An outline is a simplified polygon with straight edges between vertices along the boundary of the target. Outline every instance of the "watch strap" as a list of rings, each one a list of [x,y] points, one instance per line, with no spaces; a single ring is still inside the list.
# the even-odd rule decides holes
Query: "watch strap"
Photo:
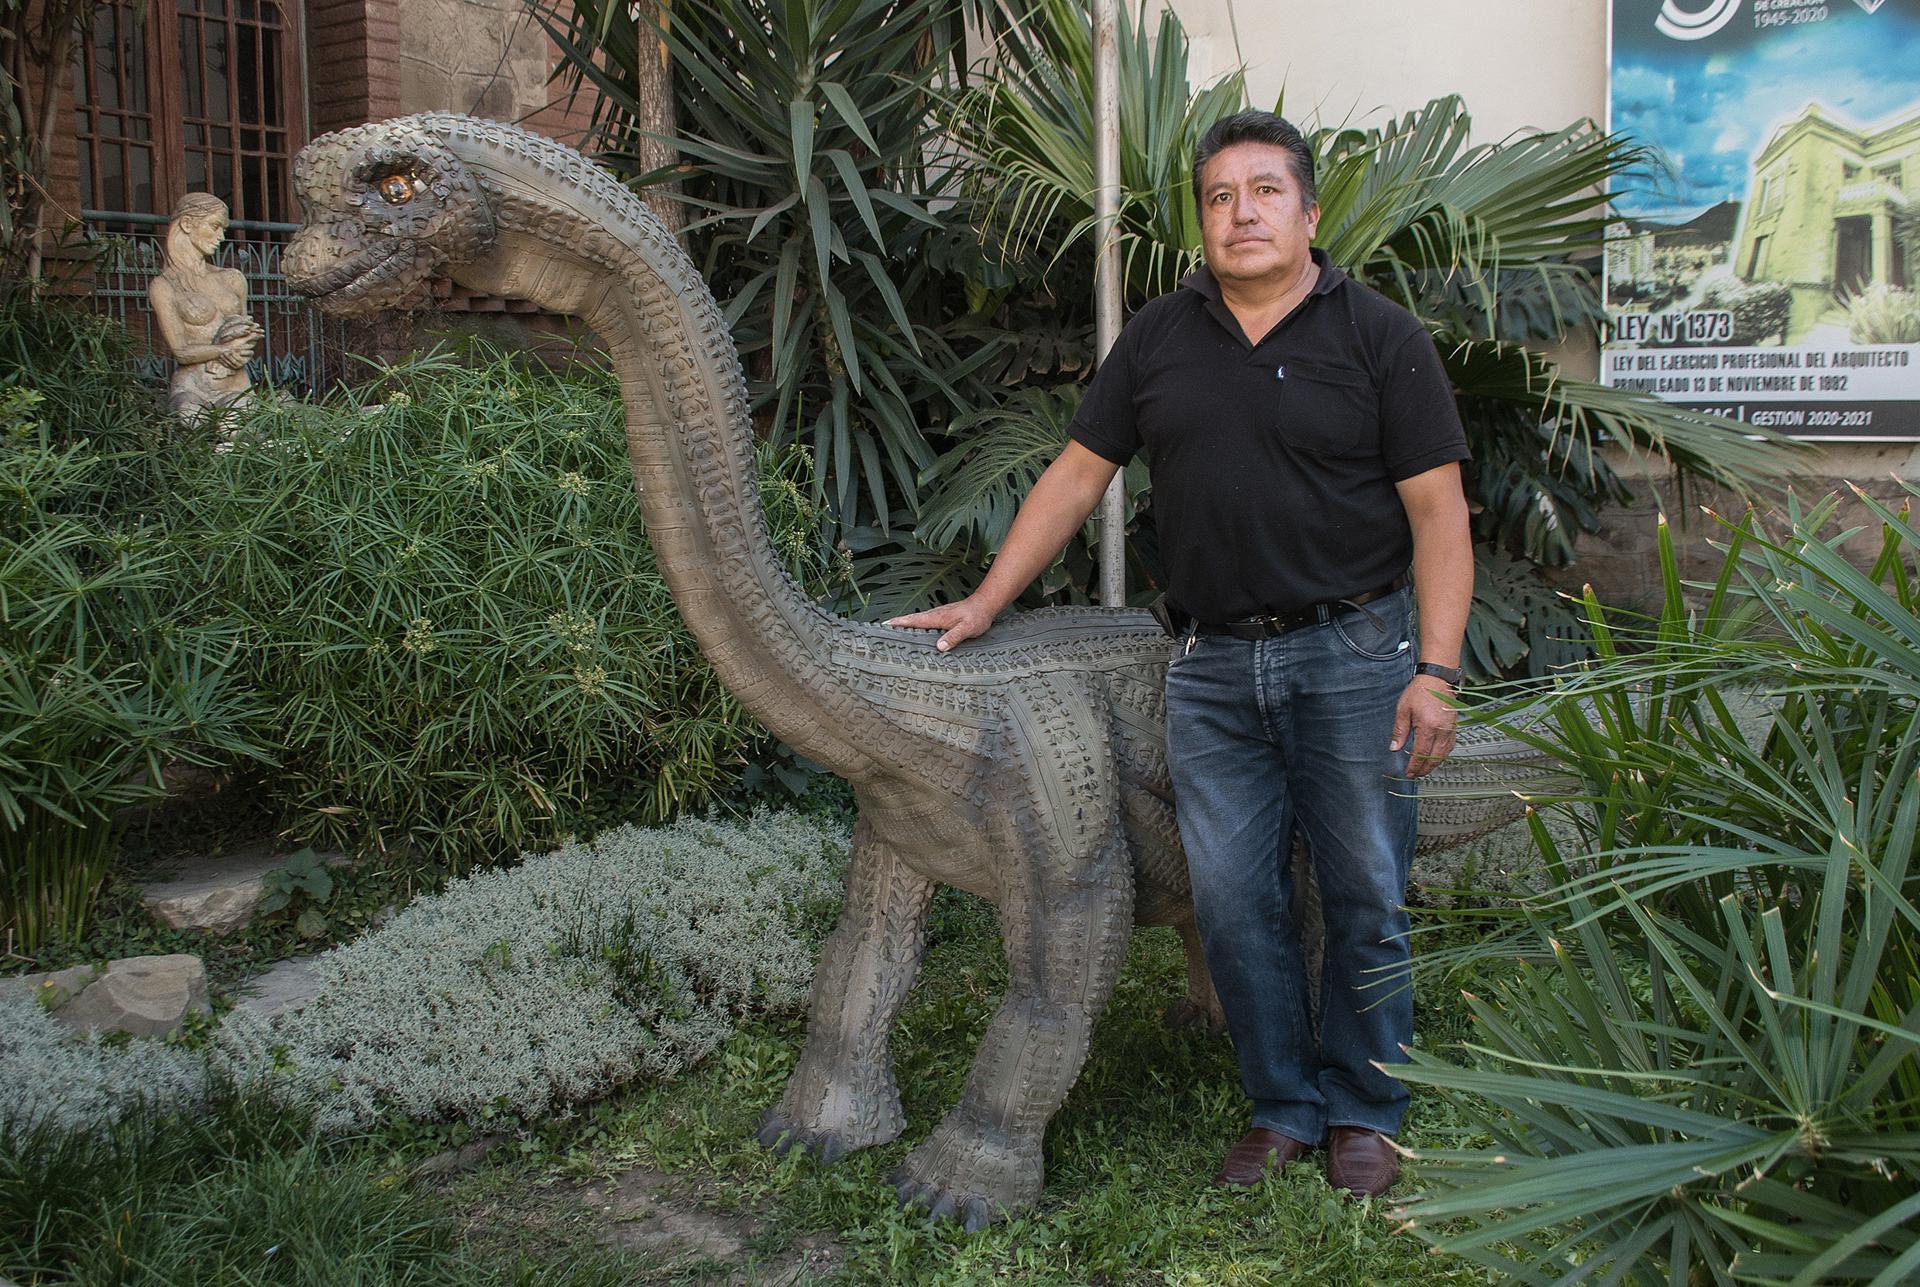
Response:
[[[1458,666],[1449,666],[1434,662],[1422,661],[1416,664],[1415,671],[1416,675],[1428,675],[1440,678],[1453,687],[1459,687],[1464,676],[1463,668]]]

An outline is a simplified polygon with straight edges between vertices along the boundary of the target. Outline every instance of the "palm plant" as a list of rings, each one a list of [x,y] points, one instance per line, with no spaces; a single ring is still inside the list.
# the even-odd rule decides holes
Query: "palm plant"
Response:
[[[1086,5],[1070,0],[1034,0],[1027,6],[1000,5],[996,51],[1002,72],[956,98],[946,125],[981,164],[969,173],[976,204],[996,212],[991,230],[1009,257],[1039,253],[1049,271],[1076,245],[1094,240],[1095,138],[1092,35]],[[1190,85],[1188,43],[1176,14],[1165,10],[1153,29],[1143,16],[1121,5],[1116,34],[1121,177],[1119,236],[1128,288],[1143,298],[1170,291],[1199,258],[1200,228],[1191,185],[1190,158],[1200,137],[1213,122],[1246,106],[1245,82],[1238,70],[1197,93]]]
[[[1319,162],[1320,243],[1335,264],[1414,311],[1430,326],[1467,416],[1481,516],[1478,535],[1540,564],[1569,563],[1578,531],[1597,528],[1599,506],[1629,493],[1597,446],[1606,441],[1670,464],[1686,476],[1740,489],[1783,467],[1789,449],[1744,427],[1569,375],[1525,343],[1582,333],[1596,335],[1604,317],[1595,283],[1581,259],[1605,232],[1605,183],[1642,160],[1636,149],[1587,125],[1475,147],[1465,105],[1449,96],[1378,129],[1312,128],[1306,132]],[[963,96],[947,121],[961,147],[982,159],[971,188],[994,243],[1031,254],[1036,244],[1052,245],[1054,262],[1093,239],[1091,47],[1086,9],[1067,0],[1036,0],[1023,14],[1001,6],[1000,73]],[[1170,290],[1198,257],[1199,239],[1188,168],[1196,139],[1216,118],[1247,106],[1237,74],[1197,94],[1186,89],[1187,36],[1169,12],[1150,42],[1140,21],[1122,24],[1119,64],[1123,193],[1118,237],[1135,298]],[[1469,638],[1474,658],[1486,670],[1502,651],[1482,611]]]
[[[1771,538],[1750,518],[1729,526],[1725,565],[1701,604],[1690,607],[1663,527],[1666,601],[1660,614],[1640,628],[1588,601],[1600,662],[1501,711],[1501,722],[1561,762],[1583,785],[1562,801],[1579,838],[1576,861],[1535,816],[1534,836],[1557,887],[1519,906],[1512,932],[1467,954],[1530,961],[1471,1004],[1479,1024],[1470,1068],[1418,1051],[1403,1078],[1470,1095],[1492,1146],[1422,1158],[1428,1192],[1406,1210],[1418,1233],[1521,1281],[1902,1283],[1920,1271],[1920,977],[1920,647],[1920,535],[1909,515],[1864,498],[1883,525],[1883,548],[1870,570],[1856,567],[1828,531],[1832,502],[1792,517],[1788,534]]]
[[[236,633],[217,623],[205,588],[179,582],[163,536],[141,507],[151,445],[141,440],[151,416],[128,371],[126,346],[96,320],[62,307],[35,307],[18,295],[0,307],[8,374],[0,384],[0,931],[11,951],[27,954],[84,937],[95,896],[114,850],[116,808],[162,795],[170,767],[263,756],[257,742],[259,707],[239,682]]]
[[[938,81],[961,47],[960,0],[702,0],[672,5],[670,20],[655,28],[673,65],[681,165],[648,171],[640,168],[631,144],[643,115],[633,66],[648,17],[638,6],[589,0],[567,4],[530,0],[575,72],[599,91],[609,149],[601,156],[642,185],[674,180],[693,217],[685,229],[729,320],[751,376],[754,401],[775,440],[811,444],[816,484],[840,532],[868,522],[889,531],[897,511],[914,512],[919,474],[934,460],[924,433],[973,408],[970,371],[939,333],[957,288],[929,261],[927,243],[947,225],[936,210],[954,182],[952,166],[937,164],[931,109]]]

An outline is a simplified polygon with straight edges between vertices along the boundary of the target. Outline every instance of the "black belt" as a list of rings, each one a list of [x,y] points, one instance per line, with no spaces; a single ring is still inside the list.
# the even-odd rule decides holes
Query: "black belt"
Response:
[[[1228,636],[1251,641],[1272,639],[1301,628],[1325,624],[1339,611],[1360,609],[1364,605],[1397,592],[1409,585],[1409,579],[1403,575],[1387,586],[1338,600],[1320,603],[1287,612],[1216,624],[1196,623],[1190,627],[1197,635]]]

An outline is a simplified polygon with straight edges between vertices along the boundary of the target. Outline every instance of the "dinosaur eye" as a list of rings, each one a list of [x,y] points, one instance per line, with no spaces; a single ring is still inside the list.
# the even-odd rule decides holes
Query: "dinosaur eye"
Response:
[[[411,177],[405,174],[395,173],[382,178],[378,184],[378,190],[383,200],[392,205],[405,204],[413,198],[415,191],[415,186]]]

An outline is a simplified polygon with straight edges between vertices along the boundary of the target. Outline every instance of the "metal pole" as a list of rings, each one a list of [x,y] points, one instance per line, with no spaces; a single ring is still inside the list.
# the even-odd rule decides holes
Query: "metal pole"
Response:
[[[1101,364],[1119,335],[1121,308],[1121,256],[1117,235],[1120,191],[1117,20],[1117,0],[1093,0],[1093,19],[1096,179],[1095,210],[1098,240],[1095,276],[1096,349]],[[1116,474],[1101,504],[1101,602],[1108,606],[1125,606],[1125,499],[1123,471]]]

